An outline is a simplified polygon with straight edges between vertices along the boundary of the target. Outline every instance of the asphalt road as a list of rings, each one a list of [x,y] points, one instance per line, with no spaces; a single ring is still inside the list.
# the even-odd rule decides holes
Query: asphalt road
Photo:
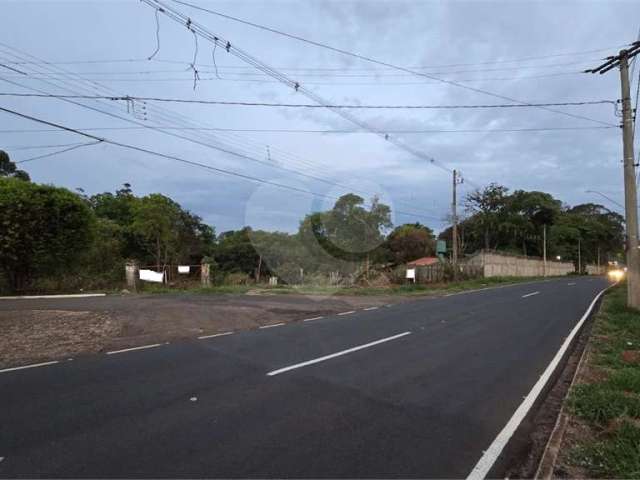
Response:
[[[275,327],[109,355],[98,355],[41,367],[0,373],[0,477],[65,477],[466,477],[527,395],[598,292],[606,286],[606,280],[597,278],[566,278],[409,302]]]

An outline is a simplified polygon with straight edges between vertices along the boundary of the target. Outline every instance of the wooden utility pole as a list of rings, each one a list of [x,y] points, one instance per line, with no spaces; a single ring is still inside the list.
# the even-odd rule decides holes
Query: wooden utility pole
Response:
[[[620,70],[622,106],[623,160],[625,195],[626,250],[627,276],[627,306],[640,309],[640,253],[638,249],[638,228],[637,197],[635,177],[635,163],[633,143],[633,110],[631,105],[630,88],[628,73],[628,67],[629,59],[640,53],[640,42],[635,42],[627,49],[621,50],[617,56],[608,57],[606,62],[599,66],[585,72],[603,74],[617,66]]]

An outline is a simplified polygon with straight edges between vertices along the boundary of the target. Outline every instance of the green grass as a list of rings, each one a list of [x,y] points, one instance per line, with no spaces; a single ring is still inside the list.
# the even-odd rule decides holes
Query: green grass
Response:
[[[571,459],[573,463],[586,469],[593,478],[626,478],[635,479],[640,478],[640,428],[628,421],[622,420],[612,432],[604,435],[602,439],[575,447],[571,454]]]
[[[640,364],[630,364],[623,361],[622,353],[627,350],[640,351],[640,312],[626,307],[626,285],[620,285],[610,290],[605,296],[601,311],[596,315],[591,342],[592,354],[589,360],[589,368],[599,372],[598,379],[590,383],[575,385],[569,395],[568,409],[577,419],[588,426],[593,436],[582,440],[570,450],[569,458],[572,463],[585,469],[589,476],[601,478],[640,478]]]
[[[424,285],[416,284],[397,285],[388,287],[341,287],[310,285],[291,286],[287,285],[272,286],[260,285],[223,285],[207,287],[171,288],[159,285],[145,285],[141,292],[154,294],[177,293],[218,294],[245,294],[250,291],[256,291],[266,294],[340,295],[359,296],[393,295],[408,296],[415,296],[462,291],[541,280],[543,277],[491,277],[454,282]]]

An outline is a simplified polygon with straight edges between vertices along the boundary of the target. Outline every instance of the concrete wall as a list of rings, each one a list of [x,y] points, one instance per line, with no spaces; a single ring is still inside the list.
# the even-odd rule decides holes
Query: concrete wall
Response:
[[[532,258],[513,256],[492,252],[478,252],[468,259],[467,263],[474,265],[478,265],[483,267],[484,277],[507,276],[522,277],[543,276],[545,273],[543,260],[538,258]],[[560,262],[547,260],[546,276],[557,276],[566,275],[575,271],[575,265],[571,262]]]
[[[584,267],[586,268],[586,272],[590,275],[605,275],[607,270],[606,266],[602,265],[599,267],[596,265],[592,264],[588,264]]]

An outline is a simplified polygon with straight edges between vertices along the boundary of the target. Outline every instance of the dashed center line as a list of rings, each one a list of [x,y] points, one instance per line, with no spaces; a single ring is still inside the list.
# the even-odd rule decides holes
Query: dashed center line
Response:
[[[158,343],[158,344],[145,345],[143,346],[135,347],[124,349],[114,351],[110,351],[106,352],[107,355],[111,355],[116,354],[139,350],[148,349],[158,347],[164,345],[166,345],[162,343]]]
[[[0,374],[1,373],[20,370],[34,368],[44,366],[51,365],[59,363],[59,361],[48,361],[50,362],[45,362],[27,365],[23,366],[8,368],[0,370]]]
[[[572,283],[568,283],[568,286],[573,286],[577,284],[574,282],[570,282]]]
[[[235,333],[231,331],[228,332],[225,332],[207,335],[196,337],[199,339],[207,339],[212,338],[229,335]]]
[[[352,311],[348,311],[339,313],[337,315],[339,316],[351,314],[355,313],[355,312],[353,309]]]
[[[304,319],[303,322],[308,322],[318,320],[324,318],[323,316],[317,316],[319,317],[307,318],[309,319]]]
[[[374,306],[372,307],[364,308],[365,311],[369,311],[378,309],[380,307]]]
[[[260,326],[259,328],[261,329],[265,329],[270,328],[277,327],[285,325],[284,321],[279,323],[273,324]]]
[[[541,292],[538,291],[537,291],[523,295],[522,296],[521,298],[526,298],[532,296],[537,295]]]
[[[383,343],[391,341],[411,334],[413,332],[407,331],[400,334],[384,338],[365,344],[354,347],[331,354],[303,362],[278,369],[267,373],[267,376],[274,376],[282,373],[328,360],[337,357],[358,351],[367,348]]]

